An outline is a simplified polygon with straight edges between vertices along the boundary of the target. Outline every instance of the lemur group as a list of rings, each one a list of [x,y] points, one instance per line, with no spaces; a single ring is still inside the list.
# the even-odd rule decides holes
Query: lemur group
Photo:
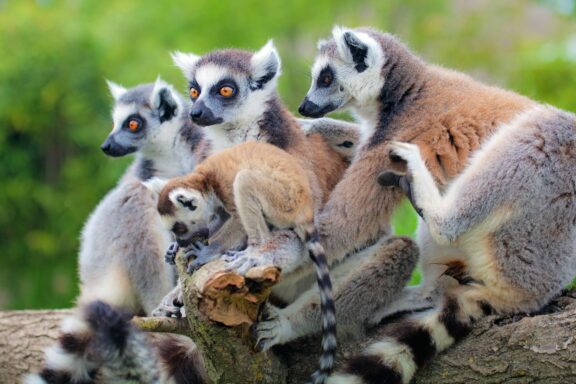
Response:
[[[282,269],[281,279],[271,292],[279,306],[266,304],[254,329],[255,345],[263,351],[307,335],[322,334],[322,350],[318,370],[310,377],[313,383],[341,384],[409,383],[418,369],[468,334],[476,321],[489,314],[508,315],[539,311],[576,277],[576,115],[506,90],[483,84],[462,73],[426,63],[394,36],[369,28],[334,28],[329,39],[320,41],[312,70],[312,83],[298,110],[305,118],[294,117],[281,102],[276,89],[281,70],[280,56],[271,41],[255,52],[232,49],[215,50],[200,56],[175,51],[171,57],[186,79],[190,102],[161,79],[127,89],[111,82],[113,128],[101,149],[110,157],[136,153],[136,158],[114,189],[107,194],[87,221],[82,236],[79,262],[81,292],[75,314],[63,321],[60,340],[47,350],[43,370],[26,378],[28,383],[89,383],[93,382],[208,383],[200,353],[184,335],[151,339],[130,324],[131,313],[158,316],[185,316],[181,290],[172,264],[175,253],[181,251],[191,274],[213,259],[221,259],[229,269],[244,275],[252,267],[273,265]],[[420,216],[416,241],[392,234],[391,216],[405,196]],[[378,327],[382,339],[338,362],[335,345],[361,339]],[[323,117],[335,110],[351,110],[355,123]],[[417,262],[424,276],[419,286],[407,286]]]

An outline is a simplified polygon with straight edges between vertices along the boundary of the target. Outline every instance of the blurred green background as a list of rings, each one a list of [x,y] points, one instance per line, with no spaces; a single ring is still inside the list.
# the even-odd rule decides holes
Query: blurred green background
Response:
[[[465,71],[482,80],[513,89],[542,101],[572,110],[576,96],[576,6],[573,0],[539,1],[462,0],[458,1],[383,0],[357,1],[302,0],[290,1],[162,1],[0,0],[0,237],[2,246],[0,260],[0,309],[68,307],[77,293],[76,261],[79,235],[84,221],[99,200],[115,183],[131,159],[109,159],[98,149],[112,124],[109,115],[111,101],[103,79],[110,79],[127,86],[153,81],[158,74],[184,91],[185,83],[178,70],[172,65],[167,52],[175,49],[200,53],[220,47],[259,48],[268,38],[274,38],[283,59],[283,75],[280,82],[280,93],[293,112],[309,86],[309,67],[313,58],[317,39],[328,35],[334,23],[349,26],[370,25],[397,34],[428,61]],[[415,227],[414,215],[406,204],[395,217],[398,233],[412,233]]]

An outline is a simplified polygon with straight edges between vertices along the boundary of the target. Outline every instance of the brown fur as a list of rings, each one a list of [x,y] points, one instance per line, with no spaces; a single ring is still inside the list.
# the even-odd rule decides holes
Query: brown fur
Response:
[[[270,144],[254,141],[250,141],[219,152],[209,157],[205,161],[198,165],[193,173],[169,181],[160,194],[158,205],[164,207],[172,204],[169,199],[170,192],[176,188],[196,189],[206,196],[212,192],[223,202],[224,206],[229,213],[236,213],[236,207],[234,201],[234,185],[241,170],[256,170],[268,177],[271,182],[278,182],[287,188],[282,189],[283,194],[275,195],[263,185],[254,185],[255,188],[261,189],[262,193],[271,199],[271,203],[284,218],[286,222],[301,224],[312,222],[314,212],[312,207],[314,206],[310,184],[306,170],[301,166],[299,161],[288,153]]]
[[[386,127],[386,138],[375,145],[368,144],[362,148],[345,176],[335,189],[321,216],[320,225],[323,240],[328,256],[341,255],[390,233],[390,220],[403,195],[399,190],[382,189],[375,180],[381,171],[387,169],[403,170],[403,165],[391,160],[387,146],[390,140],[410,142],[418,145],[427,166],[439,184],[444,186],[465,167],[470,156],[499,125],[509,121],[536,103],[527,98],[508,91],[482,84],[463,74],[434,66],[429,66],[413,75],[422,79],[423,86],[418,98],[393,117]]]

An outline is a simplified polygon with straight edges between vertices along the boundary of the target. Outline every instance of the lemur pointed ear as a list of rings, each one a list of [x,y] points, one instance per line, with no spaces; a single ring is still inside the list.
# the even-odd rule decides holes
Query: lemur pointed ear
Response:
[[[171,86],[165,82],[158,76],[155,82],[153,90],[150,97],[150,104],[153,110],[158,111],[160,123],[170,120],[176,115],[178,107],[178,102],[173,93]]]
[[[146,181],[141,182],[145,187],[151,191],[155,199],[157,199],[163,189],[166,185],[168,181],[166,179],[162,179],[157,177],[154,177]]]
[[[269,40],[260,50],[254,53],[251,59],[251,66],[253,71],[251,88],[254,90],[262,89],[266,84],[280,75],[281,67],[281,60],[272,40]]]
[[[328,41],[324,39],[322,39],[318,41],[316,46],[318,50],[320,50],[324,48],[328,43]]]
[[[332,33],[337,45],[341,58],[353,64],[358,72],[362,72],[375,63],[375,52],[373,52],[376,42],[365,34],[353,32],[352,30],[336,26],[333,30]]]
[[[126,88],[120,85],[109,80],[106,80],[109,90],[112,96],[115,100],[118,100],[121,96],[127,92]]]
[[[193,69],[201,57],[192,53],[185,53],[180,51],[176,51],[170,53],[172,59],[175,65],[180,68],[184,75],[187,80],[191,80],[191,73]]]

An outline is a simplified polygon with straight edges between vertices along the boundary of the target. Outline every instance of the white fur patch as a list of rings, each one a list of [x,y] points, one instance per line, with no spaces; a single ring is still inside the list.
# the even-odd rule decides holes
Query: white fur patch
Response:
[[[366,349],[365,354],[372,355],[379,357],[383,363],[401,373],[404,384],[408,384],[412,378],[417,369],[416,363],[414,362],[414,358],[410,349],[407,345],[398,342],[391,338],[384,338],[382,341],[372,344]]]
[[[24,377],[22,381],[23,384],[47,384],[47,382],[38,375],[36,374],[29,374],[25,376]]]
[[[276,49],[272,40],[269,40],[260,50],[253,54],[251,60],[251,64],[253,71],[253,77],[256,79],[266,76],[268,71],[271,69],[276,69],[275,78],[279,76],[281,71],[281,63],[279,55]]]
[[[117,100],[119,98],[125,93],[128,92],[126,88],[114,82],[107,80],[106,80],[109,90],[113,98]]]
[[[61,330],[63,333],[76,334],[88,333],[92,331],[90,331],[90,327],[84,320],[79,318],[76,316],[70,316],[63,319],[61,326]]]
[[[176,66],[180,68],[183,73],[185,78],[189,81],[191,80],[191,72],[194,67],[200,58],[201,57],[192,53],[186,53],[179,51],[175,51],[170,54],[173,61]]]
[[[89,372],[93,367],[83,358],[69,353],[62,349],[60,345],[53,345],[46,350],[46,366],[50,369],[58,371],[65,371],[69,373],[73,380],[88,380],[90,377]]]
[[[138,111],[137,106],[133,103],[128,104],[120,103],[115,106],[112,113],[112,117],[114,126],[111,133],[115,133],[121,129],[123,123],[127,117],[137,112]]]
[[[435,313],[422,317],[419,321],[430,333],[433,340],[436,346],[437,351],[440,352],[446,349],[451,346],[455,342],[454,338],[450,336],[444,324],[439,321],[439,313],[435,312]]]
[[[202,65],[197,69],[195,76],[195,81],[199,84],[201,88],[201,92],[198,100],[202,100],[205,91],[209,90],[213,86],[224,77],[228,75],[227,70],[221,67],[214,64],[208,64]]]
[[[364,384],[364,381],[359,377],[355,375],[348,374],[336,373],[328,378],[326,382],[326,384]]]

